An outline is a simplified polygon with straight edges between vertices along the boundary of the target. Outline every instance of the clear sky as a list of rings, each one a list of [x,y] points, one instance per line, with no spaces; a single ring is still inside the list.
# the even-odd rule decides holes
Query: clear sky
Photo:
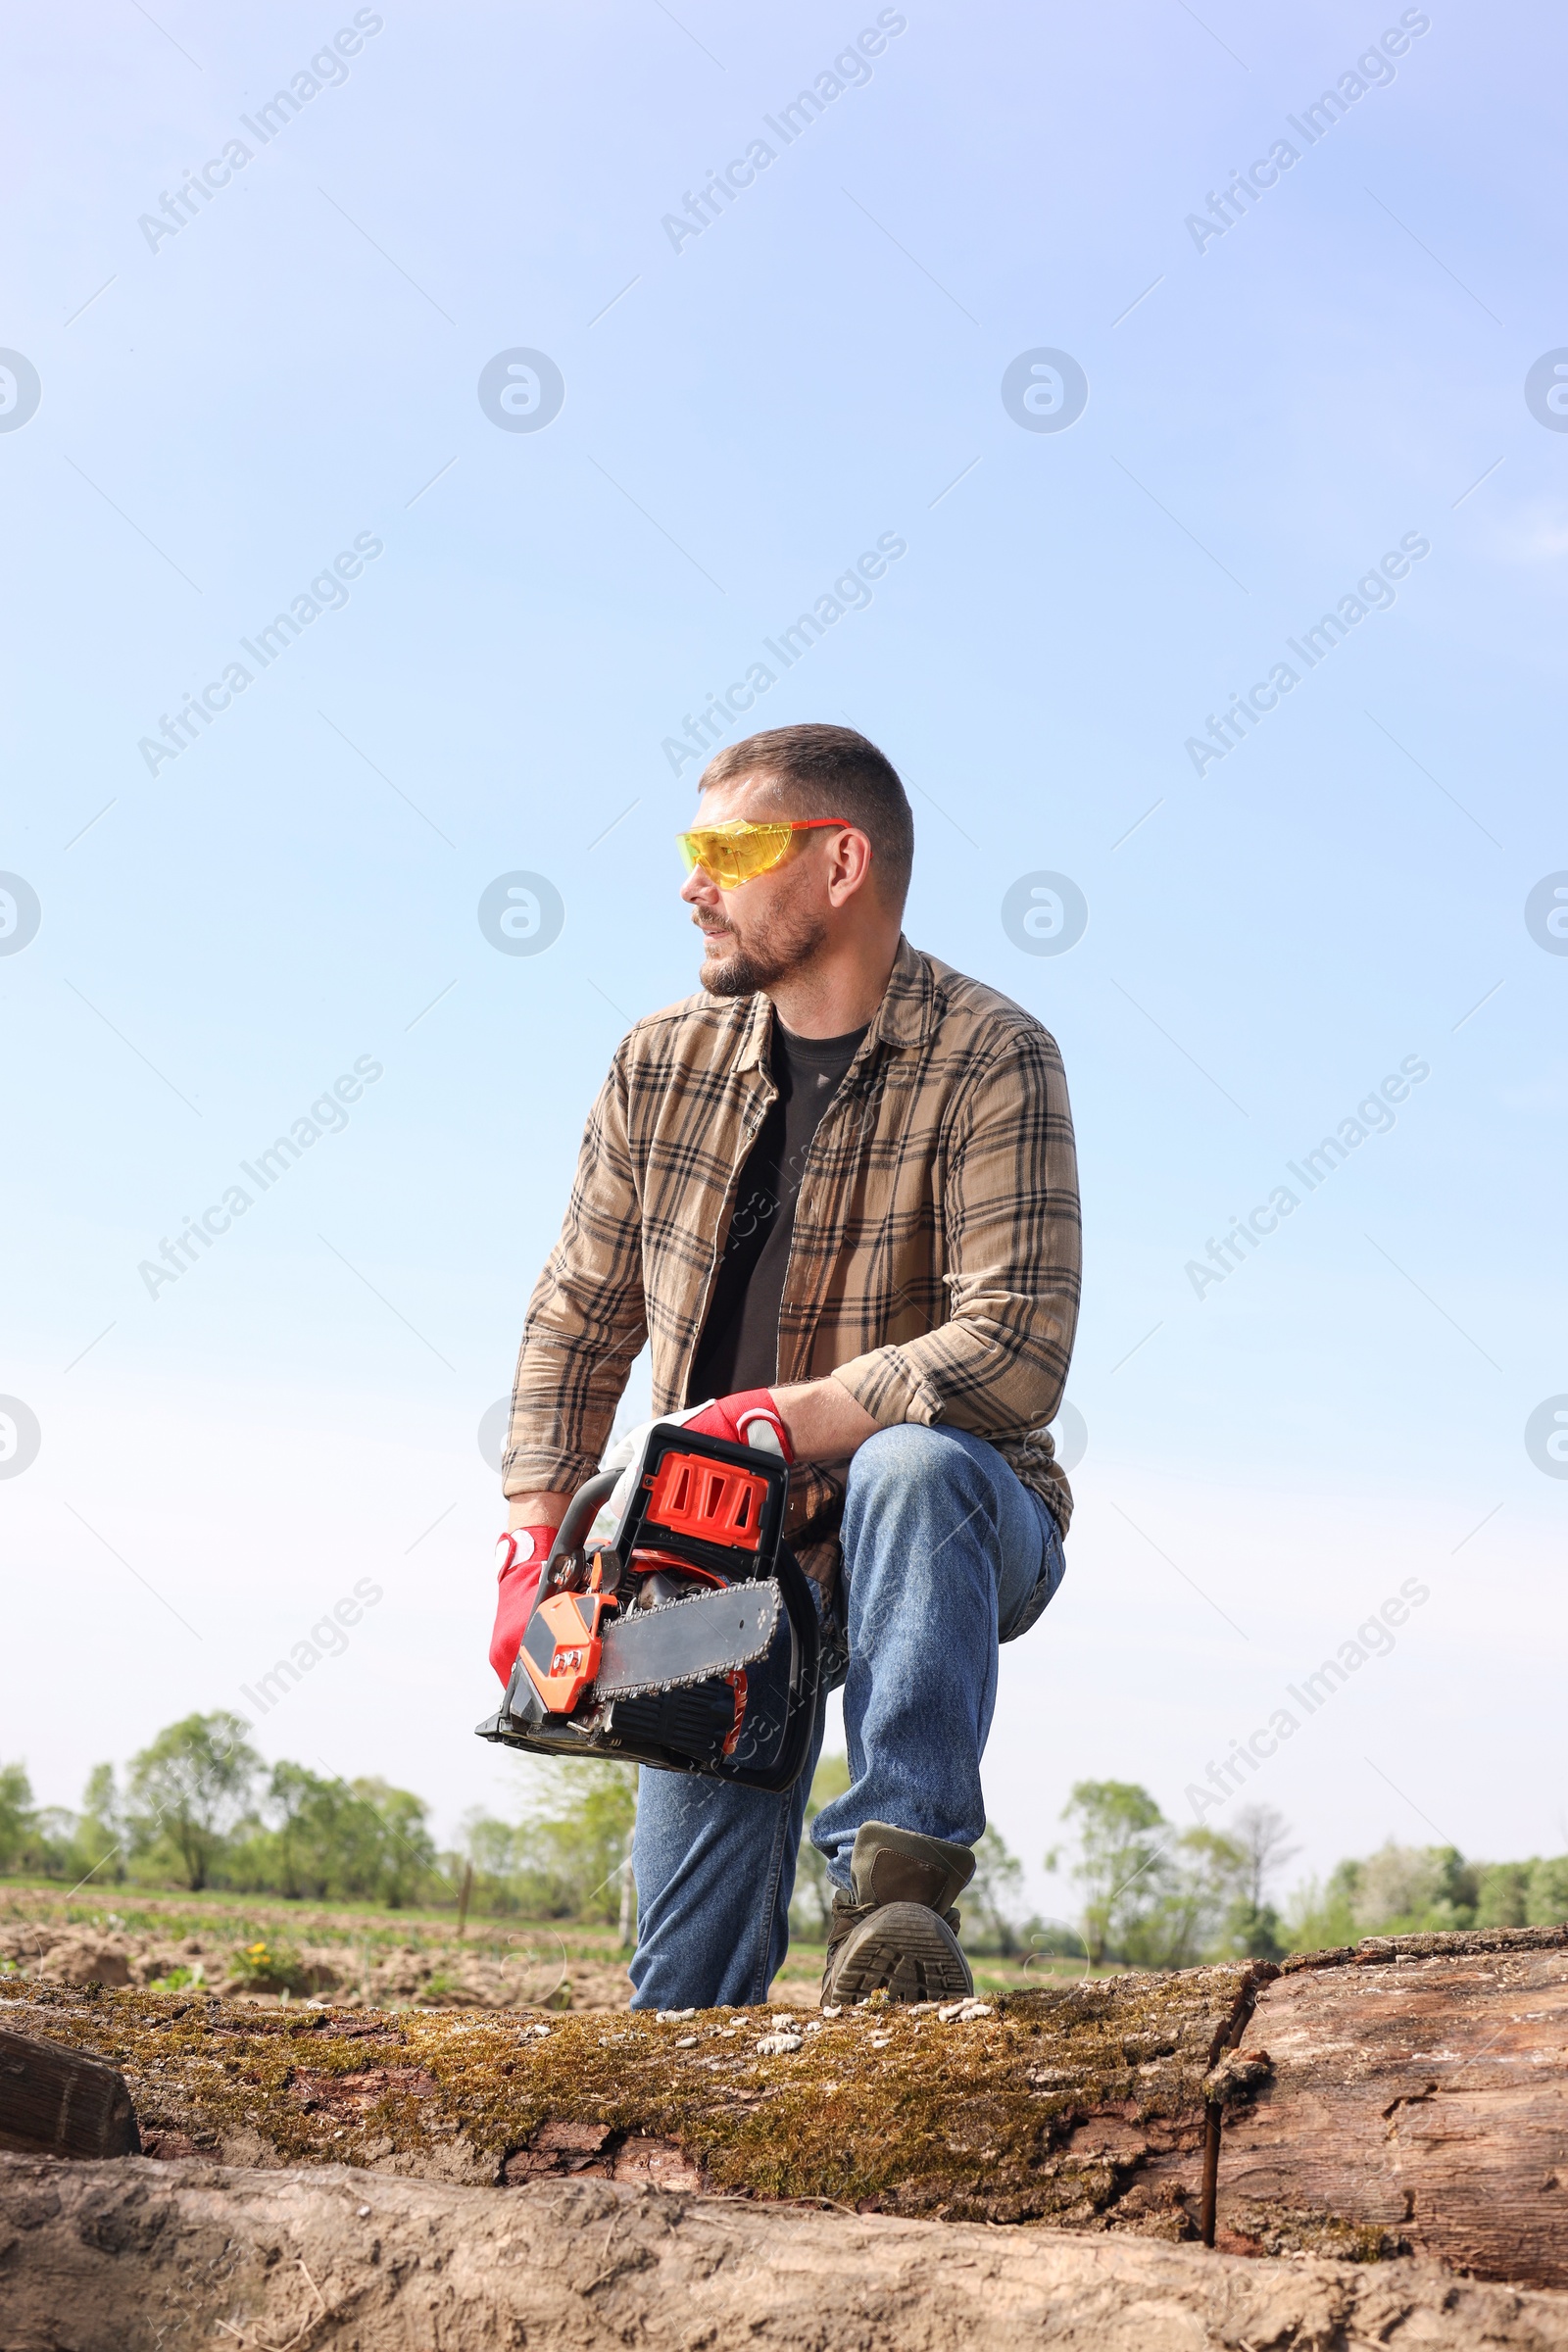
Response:
[[[1562,1243],[1568,838],[1558,741],[1568,519],[1562,22],[1552,10],[1143,0],[1124,10],[583,0],[570,8],[87,3],[10,27],[0,449],[9,689],[0,852],[6,1131],[0,1447],[0,1755],[24,1757],[45,1802],[191,1707],[238,1706],[267,1756],[386,1775],[433,1799],[439,1828],[514,1796],[517,1772],[479,1744],[500,1496],[477,1433],[509,1382],[526,1296],[558,1223],[583,1115],[623,1027],[694,985],[674,845],[698,767],[686,728],[734,686],[751,725],[850,717],[895,760],[918,814],[911,939],[1019,1000],[1060,1039],[1080,1135],[1087,1276],[1069,1397],[1085,1439],[1065,1587],[1004,1667],[986,1782],[993,1817],[1035,1873],[1075,1778],[1132,1777],[1189,1820],[1188,1788],[1283,1707],[1299,1721],[1246,1785],[1296,1824],[1306,1870],[1392,1837],[1493,1856],[1563,1849],[1562,1673],[1568,1325]],[[287,1699],[258,1716],[241,1694],[366,1576],[383,1596]],[[1287,1696],[1408,1584],[1426,1595],[1311,1714]],[[560,935],[517,955],[480,903],[495,884],[515,933],[560,902]],[[834,585],[878,545],[897,553],[863,596]]]

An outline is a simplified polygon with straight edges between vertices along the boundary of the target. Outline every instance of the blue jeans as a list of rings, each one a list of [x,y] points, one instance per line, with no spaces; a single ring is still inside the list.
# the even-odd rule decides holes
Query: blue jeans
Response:
[[[842,1534],[850,1660],[843,1700],[852,1787],[817,1815],[811,1832],[835,1887],[849,1890],[852,1849],[860,1824],[873,1819],[964,1844],[977,1842],[986,1826],[979,1769],[995,1707],[999,1642],[1026,1632],[1053,1597],[1065,1568],[1055,1518],[988,1443],[956,1429],[904,1424],[880,1431],[859,1448],[850,1466]],[[788,1948],[788,1916],[806,1806],[822,1736],[826,1691],[819,1692],[810,1760],[793,1791],[775,1796],[708,1779],[643,1769],[634,1845],[640,1934],[630,1971],[637,2009],[761,2004]]]

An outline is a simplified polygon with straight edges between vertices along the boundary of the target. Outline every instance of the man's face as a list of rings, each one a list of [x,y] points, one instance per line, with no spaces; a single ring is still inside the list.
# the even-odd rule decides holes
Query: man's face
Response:
[[[835,838],[830,828],[798,834],[779,865],[733,889],[720,889],[701,864],[689,876],[681,893],[706,940],[700,982],[712,995],[738,996],[767,989],[808,963],[820,948],[828,930],[827,847]],[[788,785],[763,776],[746,776],[710,789],[702,795],[694,824],[699,827],[738,817],[758,822],[776,821],[803,813],[793,806]]]

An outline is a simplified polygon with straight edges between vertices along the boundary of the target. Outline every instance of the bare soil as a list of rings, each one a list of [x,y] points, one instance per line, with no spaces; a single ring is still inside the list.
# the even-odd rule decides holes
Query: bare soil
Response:
[[[177,1990],[194,1986],[230,1999],[326,1999],[342,2007],[620,2010],[630,2005],[631,1989],[613,1932],[568,1924],[471,1921],[461,1938],[453,1918],[207,1895],[151,1894],[129,1889],[93,1900],[14,1885],[0,1893],[0,1973],[39,1983]]]
[[[470,1918],[461,1937],[453,1913],[410,1913],[215,1893],[154,1892],[131,1886],[68,1894],[52,1886],[0,1882],[0,1973],[41,1983],[123,1988],[204,1989],[227,1999],[283,2000],[285,1989],[243,1957],[258,1941],[286,1958],[294,1981],[287,1998],[326,1999],[336,2007],[502,2009],[533,2006],[586,2013],[629,2008],[632,1992],[614,1930],[579,1923]],[[1015,1960],[974,1957],[977,1990],[984,1995],[1081,1978],[1081,1964],[1021,1956]],[[815,2005],[824,1949],[808,1941],[794,1944],[768,1997],[778,2007]]]

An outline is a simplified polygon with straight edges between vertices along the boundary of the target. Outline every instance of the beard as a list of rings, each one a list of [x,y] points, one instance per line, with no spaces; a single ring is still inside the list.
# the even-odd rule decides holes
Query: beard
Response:
[[[744,939],[731,923],[698,923],[704,934],[706,951],[699,977],[704,990],[722,998],[735,998],[763,991],[803,969],[817,954],[826,938],[827,924],[819,912],[786,905],[776,906],[770,915],[750,925]]]

